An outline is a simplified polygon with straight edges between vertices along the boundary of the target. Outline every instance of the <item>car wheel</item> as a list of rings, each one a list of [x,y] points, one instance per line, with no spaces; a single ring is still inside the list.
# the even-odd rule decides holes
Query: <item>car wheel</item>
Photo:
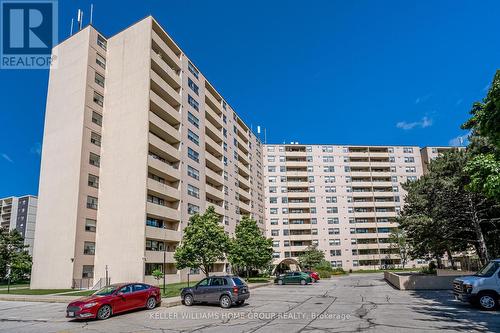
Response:
[[[493,293],[485,292],[486,293],[481,293],[479,296],[478,303],[482,310],[492,310],[496,307],[497,299],[496,301],[497,296]]]
[[[150,297],[150,299],[149,297],[146,303],[146,308],[149,310],[151,310],[155,308],[156,306],[156,299],[154,297]]]
[[[300,282],[301,285],[306,285],[307,284],[306,280],[302,279]]]
[[[220,299],[220,305],[222,308],[226,308],[226,309],[231,307],[231,304],[232,302],[229,296],[225,295],[222,295]]]
[[[278,285],[283,285],[284,283],[284,281],[280,279],[279,281],[278,279]]]
[[[103,320],[107,319],[111,316],[112,312],[112,309],[110,305],[102,305],[104,306],[100,307],[97,313],[97,317],[99,320]]]
[[[184,297],[184,303],[186,306],[190,306],[193,305],[194,301],[193,296],[190,294],[186,294]]]

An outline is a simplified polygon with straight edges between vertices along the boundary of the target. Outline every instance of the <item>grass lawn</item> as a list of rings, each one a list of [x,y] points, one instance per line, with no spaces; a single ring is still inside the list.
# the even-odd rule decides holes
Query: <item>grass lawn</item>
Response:
[[[166,291],[164,294],[163,289],[163,285],[159,286],[161,290],[162,294],[162,297],[171,297],[180,296],[180,289],[188,286],[186,282],[182,282],[178,283],[166,284]],[[198,281],[190,281],[190,286],[194,286]]]
[[[88,296],[96,292],[98,290],[78,290],[80,291],[71,292],[73,293],[60,294],[57,296]]]
[[[25,288],[23,289],[18,289],[10,290],[10,294],[25,295],[44,295],[60,293],[70,291],[72,291],[72,289],[33,289]],[[0,294],[7,294],[7,290],[0,290]]]
[[[419,269],[417,268],[406,268],[404,269],[391,269],[383,270],[379,269],[369,270],[359,270],[353,271],[350,273],[348,274],[366,273],[378,273],[387,271],[394,272],[413,271],[419,271]]]
[[[29,283],[23,283],[19,284],[12,284],[11,283],[10,288],[16,288],[20,287],[29,288]],[[0,284],[0,290],[3,289],[7,289],[7,284]]]

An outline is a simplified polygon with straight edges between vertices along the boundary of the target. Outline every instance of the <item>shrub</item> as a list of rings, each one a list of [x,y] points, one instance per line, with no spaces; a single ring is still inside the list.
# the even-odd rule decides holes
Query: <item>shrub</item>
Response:
[[[318,270],[317,273],[319,274],[320,278],[324,279],[326,278],[330,278],[332,274],[332,272],[327,270]]]

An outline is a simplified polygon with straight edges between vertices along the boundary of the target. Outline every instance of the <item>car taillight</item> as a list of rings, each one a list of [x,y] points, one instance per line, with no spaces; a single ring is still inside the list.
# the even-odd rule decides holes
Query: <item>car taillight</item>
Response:
[[[234,294],[238,294],[238,287],[233,287],[233,292]]]

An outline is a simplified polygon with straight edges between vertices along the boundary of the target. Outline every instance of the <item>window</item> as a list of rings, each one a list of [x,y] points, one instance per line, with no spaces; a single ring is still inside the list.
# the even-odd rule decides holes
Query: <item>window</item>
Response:
[[[414,167],[406,167],[405,170],[407,173],[414,173],[416,172],[416,168]]]
[[[92,153],[90,153],[89,160],[89,164],[94,165],[92,166],[100,167],[100,156],[96,154]]]
[[[187,189],[187,193],[191,196],[196,197],[194,198],[199,198],[199,188],[196,187],[192,185],[188,184]]]
[[[274,166],[268,166],[268,172],[276,172],[276,167]]]
[[[188,147],[188,157],[195,161],[199,163],[199,153]]]
[[[105,58],[98,53],[96,55],[96,64],[97,64],[103,68],[106,68],[106,62]]]
[[[86,255],[94,255],[95,253],[95,242],[84,242],[84,249],[83,253]]]
[[[92,122],[100,126],[102,126],[102,115],[101,115],[98,113],[94,111],[92,111]]]
[[[199,206],[189,203],[188,204],[188,208],[187,206],[188,214],[190,214],[191,215],[199,213]]]
[[[408,176],[407,179],[407,181],[416,181],[417,180],[417,176]]]
[[[97,210],[98,206],[98,198],[90,196],[88,196],[87,199],[87,205],[86,203],[87,208]]]
[[[192,78],[188,78],[188,85],[191,89],[192,91],[198,95],[199,95],[199,87],[194,83],[195,82],[190,79]]]
[[[150,240],[146,240],[146,250],[149,251],[162,251],[165,249],[165,245],[163,241]]]
[[[94,276],[94,266],[92,265],[83,265],[82,274],[82,278],[93,278]]]
[[[404,160],[405,163],[414,163],[415,161],[414,157],[405,157]]]
[[[95,73],[95,84],[96,82],[99,86],[104,87],[105,80],[104,76],[103,76],[100,74],[96,72]]]
[[[196,169],[188,165],[187,170],[187,174],[191,177],[197,180],[199,180],[199,171]]]
[[[280,230],[275,229],[271,230],[271,236],[279,236],[279,231]]]
[[[275,186],[270,186],[269,189],[269,193],[277,193],[277,187]]]
[[[148,195],[147,197],[147,201],[154,204],[165,206],[165,201],[161,198],[152,195]]]
[[[95,91],[94,90],[93,100],[95,103],[102,107],[103,106],[103,102],[104,98],[103,96]]]
[[[197,128],[199,128],[199,119],[190,112],[188,110],[188,121],[192,124]]]
[[[327,207],[327,209],[326,209],[328,214],[337,213],[338,213],[338,208],[336,207]]]
[[[404,147],[403,149],[403,153],[413,153],[413,148],[409,147]]]
[[[270,156],[269,155],[267,159],[268,161],[269,162],[275,162],[275,156],[271,155]]]
[[[161,270],[159,271],[163,272],[163,264],[159,263],[145,263],[145,275],[152,275],[152,272],[156,270]]]
[[[336,187],[334,186],[325,186],[325,192],[328,193],[335,193],[336,191]]]
[[[99,177],[91,174],[89,174],[88,177],[88,186],[95,187],[93,188],[98,188],[99,186]]]
[[[269,184],[270,183],[276,183],[276,178],[278,177],[274,176],[272,176],[268,177]]]
[[[192,131],[190,130],[188,130],[188,139],[197,145],[199,145],[199,136]]]
[[[189,72],[191,72],[192,73],[194,77],[198,79],[199,77],[199,72],[194,66],[191,62],[188,61],[188,68]]]
[[[85,222],[85,231],[92,232],[96,232],[96,220],[87,218]]]
[[[195,110],[199,111],[199,103],[190,95],[188,95],[188,102]]]
[[[340,229],[338,228],[328,228],[328,232],[330,235],[334,234],[338,234],[340,233]]]
[[[278,241],[273,241],[272,246],[275,247],[279,247],[280,246],[280,242]]]
[[[339,219],[336,217],[332,217],[334,218],[327,218],[327,223],[330,224],[339,224]]]
[[[164,228],[164,221],[159,219],[148,217],[147,217],[146,221],[146,225],[152,227],[160,228]]]
[[[330,256],[341,256],[341,250],[330,250]]]
[[[333,152],[333,147],[331,146],[322,146],[322,152]]]
[[[323,171],[326,172],[335,172],[335,170],[334,166],[324,166]]]
[[[91,132],[91,137],[90,139],[91,143],[92,143],[98,146],[101,146],[101,136],[98,134],[94,132]]]
[[[278,219],[270,219],[270,224],[273,225],[278,225]]]
[[[334,162],[334,156],[328,155],[324,156],[323,157],[323,162]]]
[[[329,241],[329,245],[332,246],[337,246],[341,245],[341,243],[340,239],[330,239]]]
[[[327,183],[334,183],[336,180],[335,176],[325,176],[324,178],[324,182]]]
[[[100,35],[98,35],[97,38],[97,45],[104,49],[105,51],[107,48],[107,41]]]
[[[278,209],[276,208],[270,208],[270,214],[274,214],[272,215],[278,214]]]
[[[337,197],[333,196],[334,197],[326,197],[326,202],[329,203],[336,203],[337,201]]]
[[[276,204],[277,202],[277,197],[271,197],[270,196],[269,201],[271,204]]]

